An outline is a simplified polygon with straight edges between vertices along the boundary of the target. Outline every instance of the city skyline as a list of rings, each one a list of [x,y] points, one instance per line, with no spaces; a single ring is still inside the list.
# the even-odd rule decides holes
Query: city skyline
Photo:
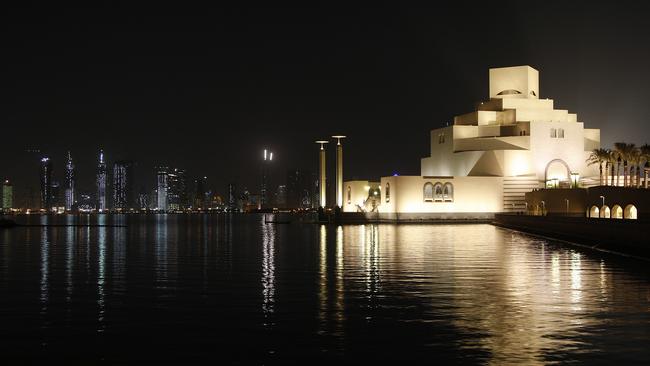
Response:
[[[4,139],[0,152],[12,158],[0,160],[0,177],[12,180],[18,196],[28,195],[26,184],[34,179],[34,154],[25,151],[39,149],[55,160],[54,174],[63,173],[65,155],[72,150],[78,186],[87,186],[94,181],[97,148],[110,152],[110,161],[129,159],[137,160],[143,179],[149,182],[159,164],[184,168],[190,176],[207,176],[225,194],[228,183],[251,187],[259,183],[259,170],[248,168],[246,162],[256,161],[261,147],[273,149],[279,173],[293,167],[316,170],[312,149],[312,140],[340,132],[355,138],[347,144],[345,172],[355,172],[360,180],[396,173],[417,174],[417,159],[427,154],[428,141],[424,135],[433,128],[445,127],[459,110],[468,110],[487,93],[485,67],[528,64],[549,74],[542,93],[562,101],[561,109],[570,106],[591,125],[603,131],[603,146],[624,140],[639,145],[650,139],[646,123],[650,118],[650,110],[646,109],[649,51],[636,45],[643,44],[649,27],[636,3],[626,3],[612,20],[606,7],[580,1],[569,4],[552,2],[543,7],[514,3],[495,9],[469,9],[461,4],[443,8],[351,7],[346,10],[307,4],[280,8],[223,6],[199,12],[184,8],[88,4],[87,8],[56,7],[48,9],[15,4],[4,12],[6,22],[3,66],[3,132],[12,138]],[[499,52],[494,52],[495,45],[478,36],[489,30],[491,40],[500,40]],[[508,19],[508,26],[499,26],[490,19]],[[450,21],[461,16],[464,20],[462,28]],[[549,18],[556,19],[555,27],[548,26]]]

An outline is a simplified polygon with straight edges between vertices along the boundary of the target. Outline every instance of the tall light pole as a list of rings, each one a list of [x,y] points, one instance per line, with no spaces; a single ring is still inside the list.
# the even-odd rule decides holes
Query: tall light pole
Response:
[[[603,195],[599,196],[602,200],[602,201],[601,210],[602,208],[605,204],[605,196],[601,196]]]
[[[320,192],[319,195],[320,203],[320,207],[326,208],[326,157],[324,145],[330,142],[329,141],[323,140],[317,140],[316,143],[320,144],[319,159],[319,188]]]
[[[343,152],[341,143],[341,139],[345,138],[347,136],[339,135],[335,135],[331,137],[337,139],[337,152],[336,175],[336,205],[340,208],[342,208],[343,202]]]

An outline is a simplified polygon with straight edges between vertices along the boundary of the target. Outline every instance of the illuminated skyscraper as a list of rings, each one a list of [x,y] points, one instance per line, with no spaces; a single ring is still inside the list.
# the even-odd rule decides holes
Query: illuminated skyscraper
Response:
[[[66,164],[65,190],[65,210],[70,211],[75,203],[75,182],[74,165],[72,160],[70,151],[68,151],[68,158]]]
[[[194,189],[193,196],[194,194],[192,205],[194,210],[204,210],[207,208],[206,201],[206,195],[207,177],[199,177],[194,180]]]
[[[107,209],[106,202],[106,196],[107,174],[107,169],[106,164],[104,160],[104,155],[103,150],[100,150],[99,161],[96,180],[97,188],[97,209],[100,213]]]
[[[133,161],[115,161],[113,168],[113,208],[115,209],[124,210],[129,209],[134,207],[133,174]]]
[[[3,182],[2,189],[2,207],[4,211],[10,211],[13,207],[13,188],[11,183],[8,179]]]
[[[228,208],[227,208],[229,212],[233,212],[237,211],[237,203],[236,188],[235,184],[229,184],[228,187]]]
[[[169,210],[180,210],[185,209],[187,204],[186,183],[186,177],[185,170],[181,169],[175,169],[167,174],[167,187],[168,191],[167,198],[167,205]]]
[[[264,148],[263,157],[261,173],[261,178],[260,199],[259,204],[260,208],[264,208],[269,203],[268,198],[268,187],[270,183],[269,174],[269,166],[273,159],[273,153]]]
[[[157,171],[157,209],[161,211],[168,211],[168,203],[167,199],[168,191],[168,167],[159,167]]]
[[[52,196],[51,191],[52,167],[51,160],[47,157],[43,157],[41,160],[40,175],[41,197],[41,208],[49,211],[52,207],[52,202],[51,200]]]

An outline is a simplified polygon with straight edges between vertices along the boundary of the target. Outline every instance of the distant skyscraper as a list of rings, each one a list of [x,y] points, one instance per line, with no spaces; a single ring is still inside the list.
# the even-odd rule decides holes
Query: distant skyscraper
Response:
[[[270,186],[269,169],[271,163],[273,159],[273,153],[264,148],[263,154],[263,158],[261,172],[261,178],[260,197],[259,204],[260,208],[266,207],[268,203],[268,187]]]
[[[277,188],[275,195],[275,207],[282,208],[286,208],[287,206],[287,186],[285,185],[279,185]]]
[[[40,174],[41,198],[41,208],[49,211],[52,207],[52,194],[51,190],[52,178],[52,165],[51,161],[48,157],[44,157],[41,159]]]
[[[187,204],[186,183],[186,175],[184,169],[175,169],[167,174],[167,185],[168,191],[167,200],[168,210],[180,210],[185,209]]]
[[[52,182],[50,186],[51,194],[51,207],[54,208],[58,209],[61,205],[62,202],[61,189],[59,182],[52,180]]]
[[[228,187],[228,211],[233,212],[237,210],[238,205],[236,193],[236,188],[234,184],[229,184]]]
[[[133,171],[133,161],[116,161],[113,166],[113,208],[123,210],[129,209],[134,207],[134,195],[133,186],[134,182]]]
[[[157,209],[163,211],[168,211],[168,200],[167,202],[168,194],[168,167],[159,167],[157,171]]]
[[[70,211],[75,203],[75,182],[74,165],[72,160],[70,151],[68,151],[68,158],[66,164],[65,190],[65,210]]]
[[[206,195],[207,177],[199,177],[194,180],[194,190],[193,194],[194,194],[192,205],[195,210],[206,210]]]
[[[141,210],[147,210],[149,207],[149,196],[146,192],[144,187],[141,187],[138,194],[138,202],[137,207]]]
[[[2,207],[4,211],[10,211],[13,207],[13,187],[10,181],[6,179],[3,183],[2,188]]]
[[[309,171],[297,169],[291,169],[287,171],[286,185],[287,203],[287,207],[292,208],[310,208],[311,206],[313,186],[312,175]]]
[[[97,172],[96,182],[97,188],[97,210],[101,212],[107,209],[106,201],[107,175],[107,168],[106,164],[104,160],[104,155],[103,150],[100,150],[99,161]]]

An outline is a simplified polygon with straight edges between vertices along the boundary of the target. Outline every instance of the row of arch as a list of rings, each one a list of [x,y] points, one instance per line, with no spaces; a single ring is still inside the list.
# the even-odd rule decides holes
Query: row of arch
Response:
[[[588,217],[593,218],[602,218],[625,219],[637,219],[638,216],[637,209],[633,204],[629,204],[623,209],[620,205],[616,204],[610,210],[609,206],[605,205],[601,207],[594,205],[588,210]]]
[[[449,182],[445,183],[437,182],[434,184],[430,182],[424,183],[423,192],[423,202],[453,202],[453,191],[454,189],[452,183]]]

